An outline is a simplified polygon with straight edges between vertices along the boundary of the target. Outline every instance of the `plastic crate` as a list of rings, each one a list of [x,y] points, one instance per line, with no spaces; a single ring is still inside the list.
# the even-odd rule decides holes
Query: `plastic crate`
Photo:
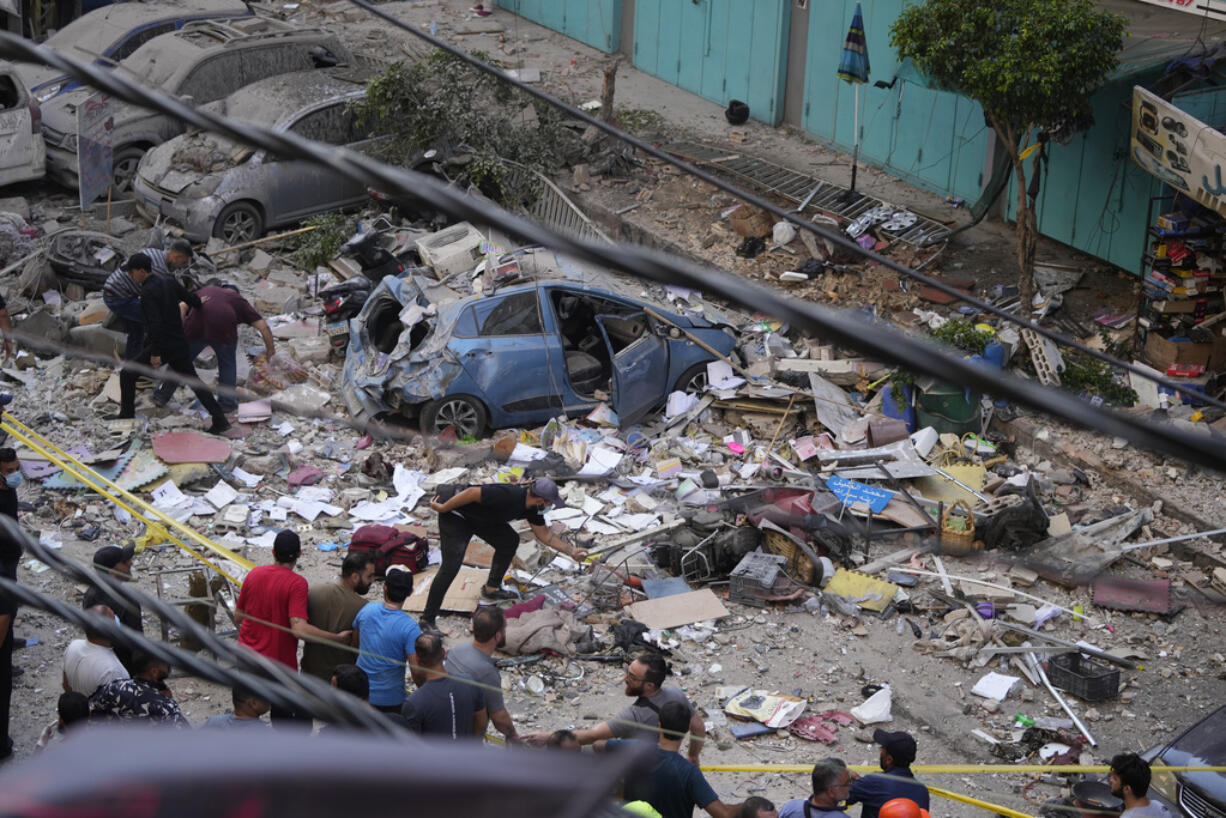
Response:
[[[1115,698],[1118,694],[1120,674],[1120,670],[1091,659],[1078,652],[1053,655],[1048,661],[1047,674],[1052,685],[1088,702],[1097,702]]]
[[[730,601],[757,607],[766,607],[766,598],[773,594],[774,587],[781,570],[787,561],[785,557],[756,551],[745,554],[730,575]]]

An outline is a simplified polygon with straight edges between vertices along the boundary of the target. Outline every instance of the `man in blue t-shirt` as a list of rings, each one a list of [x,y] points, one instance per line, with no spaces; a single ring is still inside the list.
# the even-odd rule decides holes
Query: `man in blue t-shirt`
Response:
[[[912,735],[904,731],[888,731],[876,728],[873,735],[874,741],[880,745],[880,763],[883,773],[876,773],[857,778],[852,785],[846,804],[862,803],[860,818],[878,818],[878,811],[883,804],[896,798],[909,799],[926,811],[929,807],[929,793],[924,785],[914,780],[910,767],[917,755],[917,743]]]
[[[714,818],[736,818],[740,804],[729,805],[722,803],[697,766],[678,753],[691,722],[692,714],[687,706],[679,702],[670,702],[662,706],[659,713],[659,734],[656,751],[657,757],[651,771],[646,775],[626,780],[623,793],[626,801],[645,801],[657,810],[663,818],[692,818],[694,806],[699,806]],[[614,739],[606,742],[606,749],[611,752],[634,741]]]
[[[847,799],[853,778],[842,759],[830,757],[816,763],[811,774],[812,793],[808,799],[795,799],[787,802],[779,809],[778,818],[845,818],[844,808],[839,805]]]
[[[415,655],[415,641],[422,632],[414,618],[402,609],[403,603],[413,591],[413,574],[397,566],[390,566],[384,584],[384,601],[367,603],[354,618],[353,627],[361,651],[356,664],[369,676],[370,704],[380,711],[398,713],[406,697],[405,672],[406,666]]]

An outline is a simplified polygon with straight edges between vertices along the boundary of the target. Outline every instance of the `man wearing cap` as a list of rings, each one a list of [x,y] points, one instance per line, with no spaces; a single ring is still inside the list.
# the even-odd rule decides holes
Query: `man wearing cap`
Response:
[[[109,592],[91,584],[85,592],[82,601],[82,607],[88,609],[102,604],[116,613],[121,624],[143,635],[142,609],[139,603],[122,600]],[[108,545],[96,550],[93,557],[93,565],[99,572],[118,582],[130,581],[135,545],[129,544],[124,546]],[[128,646],[115,646],[115,653],[129,673],[134,671],[133,652]]]
[[[270,328],[262,316],[239,292],[235,285],[217,281],[195,291],[204,304],[202,309],[189,311],[184,318],[184,328],[193,361],[207,347],[213,350],[217,360],[219,385],[231,390],[230,394],[218,394],[218,402],[227,413],[237,409],[238,401],[232,392],[237,383],[238,324],[246,324],[259,331],[263,340],[265,357],[271,358],[275,353],[275,342]],[[153,399],[158,406],[165,406],[173,396],[179,384],[165,380],[157,390]]]
[[[103,287],[103,300],[107,307],[123,322],[127,335],[124,359],[134,359],[139,354],[144,337],[145,321],[140,305],[141,289],[128,273],[125,265],[108,276]],[[174,240],[167,250],[147,248],[139,252],[147,259],[149,269],[152,273],[170,276],[177,271],[187,267],[193,255],[190,243],[185,240]]]
[[[301,551],[300,539],[294,531],[284,530],[277,534],[273,546],[274,564],[256,567],[249,572],[242,585],[236,604],[236,620],[239,624],[239,642],[266,657],[296,670],[298,666],[298,640],[305,638],[323,639],[340,644],[349,644],[352,631],[330,633],[308,623],[308,581],[294,570]],[[309,721],[309,716],[273,705],[271,718],[274,723]]]
[[[509,522],[525,518],[538,542],[580,561],[586,558],[587,552],[569,545],[551,531],[544,521],[543,512],[549,505],[564,506],[556,483],[548,478],[539,478],[528,486],[493,484],[466,487],[459,491],[453,486],[443,487],[429,505],[439,514],[440,547],[442,562],[432,583],[421,622],[423,630],[437,629],[435,622],[448,588],[459,571],[468,543],[476,536],[495,548],[489,577],[481,593],[483,600],[494,601],[516,598],[516,594],[500,587],[519,545],[519,536]]]
[[[861,818],[878,818],[878,813],[882,805],[895,798],[909,799],[926,811],[929,807],[929,794],[927,788],[915,780],[910,768],[917,755],[917,743],[912,735],[904,731],[888,731],[876,728],[873,735],[874,741],[880,745],[880,765],[883,772],[866,775],[854,780],[847,801],[848,805],[862,803]]]
[[[128,259],[123,268],[132,281],[139,285],[141,312],[144,318],[146,337],[139,351],[127,360],[158,367],[164,362],[177,375],[198,380],[183,327],[179,304],[181,300],[194,309],[203,309],[203,302],[199,297],[187,291],[182,284],[170,276],[152,273],[150,256],[137,252]],[[201,385],[191,387],[197,398],[211,416],[212,424],[208,430],[212,434],[219,434],[229,429],[230,425],[212,393]],[[129,419],[135,417],[136,372],[126,367],[120,373],[121,408],[117,419]]]
[[[382,601],[368,603],[359,610],[352,622],[360,652],[356,661],[357,666],[367,674],[369,681],[369,704],[386,713],[399,713],[406,696],[405,667],[413,662],[416,650],[415,644],[422,631],[415,619],[403,609],[403,604],[413,590],[413,574],[399,566],[391,566],[386,573]]]

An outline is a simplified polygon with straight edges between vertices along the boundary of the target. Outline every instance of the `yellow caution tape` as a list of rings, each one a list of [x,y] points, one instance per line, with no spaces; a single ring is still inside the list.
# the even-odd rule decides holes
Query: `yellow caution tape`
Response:
[[[913,773],[942,774],[1015,773],[1038,773],[1045,772],[1068,773],[1103,773],[1111,771],[1108,765],[1080,765],[996,764],[914,764],[909,768]],[[701,765],[702,771],[717,772],[790,773],[810,773],[814,765],[761,764],[757,765]],[[1226,772],[1226,766],[1188,766],[1161,766],[1162,771],[1177,772]],[[874,765],[848,765],[848,769],[864,773],[881,773],[880,768]]]
[[[949,791],[936,787],[928,786],[929,793],[984,809],[1011,818],[1034,818],[1028,814],[1007,807]]]
[[[170,529],[177,531],[221,557],[246,570],[254,568],[255,564],[212,541],[123,488],[105,478],[74,456],[60,449],[40,434],[19,422],[11,414],[5,413],[0,417],[0,428],[29,448],[118,506],[147,524],[147,532],[139,539],[142,547],[168,540],[193,557],[211,568],[236,586],[242,583],[186,543],[182,538],[172,535]]]

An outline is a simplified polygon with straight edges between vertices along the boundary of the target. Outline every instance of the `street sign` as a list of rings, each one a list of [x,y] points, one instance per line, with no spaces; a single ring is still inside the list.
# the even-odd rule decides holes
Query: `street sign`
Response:
[[[1133,161],[1163,182],[1183,192],[1200,204],[1226,216],[1226,181],[1223,177],[1226,164],[1226,137],[1216,129],[1196,119],[1173,104],[1139,86],[1134,86],[1133,111],[1130,148]]]
[[[1140,1],[1152,5],[1159,6],[1214,20],[1226,20],[1226,0],[1142,0]]]
[[[78,170],[80,203],[83,213],[92,202],[104,196],[112,185],[112,147],[111,133],[113,126],[113,110],[110,96],[99,91],[86,99],[77,109],[78,131]]]
[[[826,487],[839,498],[844,506],[850,506],[860,502],[866,502],[873,513],[881,513],[894,495],[894,492],[836,476],[832,476],[827,478]]]

